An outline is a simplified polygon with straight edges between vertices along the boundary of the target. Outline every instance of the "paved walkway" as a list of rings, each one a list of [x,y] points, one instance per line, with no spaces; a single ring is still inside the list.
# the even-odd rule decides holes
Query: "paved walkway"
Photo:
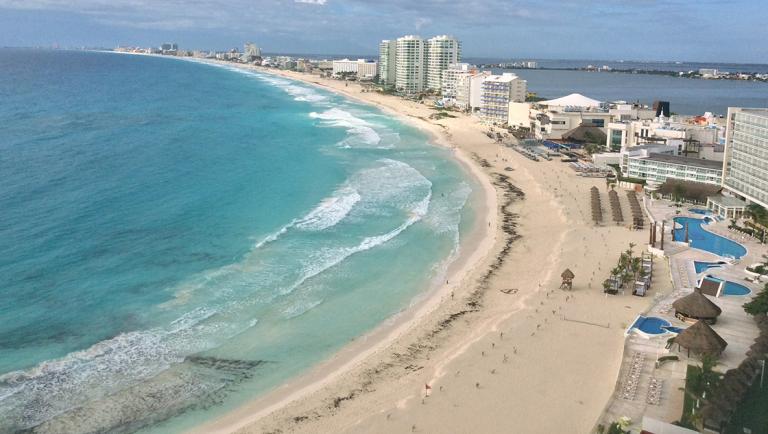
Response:
[[[689,326],[674,317],[673,302],[679,298],[691,293],[702,276],[706,274],[745,285],[753,291],[751,295],[710,297],[723,311],[713,329],[728,342],[728,346],[721,356],[716,369],[723,372],[739,365],[759,332],[752,318],[744,312],[742,305],[761,289],[764,284],[745,281],[745,265],[760,262],[767,248],[750,237],[742,237],[727,230],[728,222],[720,222],[708,225],[706,229],[739,242],[747,248],[747,255],[739,261],[716,268],[711,268],[697,275],[693,261],[719,262],[727,260],[711,253],[689,247],[682,243],[672,242],[673,217],[680,216],[702,217],[687,212],[688,207],[677,208],[666,201],[655,200],[645,203],[651,221],[666,221],[665,257],[656,259],[654,274],[654,285],[660,279],[671,279],[673,289],[671,293],[656,295],[656,302],[645,315],[666,319],[674,326],[683,328]],[[674,335],[668,333],[655,337],[647,338],[635,333],[629,333],[625,344],[624,357],[613,397],[606,407],[599,423],[606,424],[625,416],[633,419],[632,432],[640,432],[643,415],[670,423],[679,420],[682,413],[686,371],[688,364],[700,364],[699,359],[692,355],[689,359],[686,351],[678,352],[676,345],[668,351],[665,347],[668,339]],[[680,361],[669,361],[656,366],[658,358],[666,355],[677,355]],[[668,276],[659,275],[661,270],[667,270]],[[669,267],[657,267],[665,261]]]

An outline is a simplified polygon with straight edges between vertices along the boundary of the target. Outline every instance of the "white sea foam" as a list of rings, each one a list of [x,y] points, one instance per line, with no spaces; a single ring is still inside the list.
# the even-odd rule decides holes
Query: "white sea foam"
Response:
[[[449,192],[443,193],[438,197],[433,200],[432,211],[425,217],[424,222],[435,232],[440,234],[447,233],[458,234],[461,217],[461,212],[472,190],[468,183],[462,182],[455,188]]]
[[[373,167],[357,171],[330,196],[305,215],[268,237],[275,241],[291,227],[307,231],[327,230],[355,214],[357,222],[366,222],[368,218],[405,216],[395,228],[379,234],[357,238],[351,245],[339,246],[339,239],[327,240],[328,244],[295,250],[299,257],[282,256],[272,262],[247,256],[241,261],[203,273],[181,286],[187,303],[204,306],[180,315],[166,327],[124,333],[59,359],[45,362],[33,368],[0,376],[0,412],[7,421],[0,423],[0,432],[8,423],[14,429],[27,429],[48,421],[75,421],[80,417],[88,417],[93,427],[109,427],[128,399],[147,403],[143,394],[150,393],[156,398],[174,393],[168,387],[179,387],[174,406],[200,399],[200,394],[221,386],[214,377],[199,377],[182,363],[187,356],[211,349],[254,326],[259,309],[270,309],[276,298],[287,295],[311,279],[340,264],[353,255],[387,244],[430,213],[431,183],[414,168],[400,161],[383,159]],[[285,298],[283,317],[294,318],[320,305],[323,299],[302,287],[302,297],[298,300]],[[178,309],[182,304],[170,304],[166,309]],[[50,430],[61,425],[51,422]],[[171,385],[163,389],[163,380]]]
[[[362,199],[357,190],[349,186],[345,186],[334,193],[334,195],[324,200],[314,209],[304,217],[295,223],[296,228],[309,231],[320,231],[334,226],[347,216],[355,205]]]
[[[254,250],[262,247],[265,245],[275,241],[284,234],[292,227],[294,222],[292,222],[284,226],[274,233],[270,234],[260,241],[255,244],[253,248]]]
[[[343,147],[350,147],[363,146],[376,147],[381,141],[381,137],[374,129],[372,124],[360,118],[355,116],[349,112],[338,108],[332,108],[321,113],[314,112],[310,113],[310,117],[322,121],[322,124],[331,127],[341,127],[346,129],[350,137],[339,144]]]
[[[312,89],[300,86],[294,85],[288,85],[281,88],[293,96],[295,101],[316,102],[323,101],[327,99],[325,96],[319,94]]]
[[[431,191],[430,193],[414,206],[405,222],[391,231],[380,235],[366,237],[357,246],[322,249],[312,255],[312,257],[306,266],[303,273],[295,283],[282,292],[288,294],[308,280],[336,266],[354,254],[366,251],[386,243],[399,235],[404,231],[415,223],[421,220],[427,213],[431,196]]]
[[[198,308],[183,315],[171,323],[168,327],[122,333],[110,339],[101,341],[84,350],[75,352],[56,360],[47,361],[27,370],[10,372],[0,376],[0,414],[18,429],[30,428],[57,415],[71,410],[91,401],[102,399],[109,395],[147,380],[175,364],[182,362],[187,355],[210,349],[217,341],[241,333],[243,326],[211,320],[217,311],[206,308]]]
[[[318,300],[306,301],[300,301],[293,304],[283,310],[283,315],[284,313],[286,319],[290,319],[298,317],[308,312],[323,303],[322,299]]]
[[[299,85],[295,82],[279,78],[261,74],[256,76],[262,81],[277,87],[281,89],[290,95],[293,96],[295,101],[311,102],[315,103],[327,100],[326,96],[320,94],[311,88]]]
[[[371,211],[380,210],[382,206],[402,204],[406,209],[413,203],[412,194],[422,194],[431,187],[431,182],[422,176],[416,169],[400,161],[388,159],[379,160],[379,165],[373,168],[364,169],[354,174],[339,188],[330,196],[322,200],[319,204],[303,217],[293,220],[275,232],[265,237],[254,245],[253,250],[259,249],[270,243],[274,242],[294,228],[306,231],[320,231],[333,227],[349,216],[358,205],[362,205],[362,211]]]

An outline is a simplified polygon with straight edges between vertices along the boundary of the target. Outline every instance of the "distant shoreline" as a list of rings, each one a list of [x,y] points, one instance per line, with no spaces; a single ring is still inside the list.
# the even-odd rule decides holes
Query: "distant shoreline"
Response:
[[[539,67],[535,68],[506,68],[491,64],[489,65],[479,65],[478,67],[482,69],[498,69],[506,71],[529,71],[533,70],[550,71],[563,71],[582,72],[605,73],[630,74],[637,75],[648,75],[667,76],[675,78],[679,78],[705,80],[723,80],[768,83],[768,73],[746,72],[735,73],[724,76],[710,78],[701,76],[696,73],[692,74],[669,70],[647,70],[634,68],[628,69],[619,69],[613,68],[604,70],[599,68],[576,67],[570,68]],[[746,74],[754,77],[746,79],[736,77],[735,74]],[[756,78],[755,75],[765,75],[767,78]]]

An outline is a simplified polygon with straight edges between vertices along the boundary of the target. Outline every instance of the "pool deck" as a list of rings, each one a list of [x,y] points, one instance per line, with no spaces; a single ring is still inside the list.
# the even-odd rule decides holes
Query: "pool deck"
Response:
[[[766,252],[766,247],[750,237],[736,236],[727,229],[728,221],[719,222],[704,226],[707,230],[738,242],[747,248],[747,255],[731,264],[709,269],[697,275],[693,261],[716,262],[722,260],[731,261],[705,251],[691,248],[684,244],[670,241],[674,217],[683,216],[702,217],[687,210],[691,207],[676,208],[667,201],[655,200],[645,203],[651,221],[666,221],[665,259],[657,258],[657,262],[668,262],[669,276],[660,276],[661,267],[655,272],[654,285],[668,277],[673,287],[672,293],[656,293],[653,305],[642,315],[663,318],[674,326],[684,328],[690,326],[675,318],[672,303],[679,298],[691,293],[696,286],[699,278],[706,274],[745,285],[753,291],[749,296],[724,296],[711,298],[723,311],[713,329],[729,343],[719,360],[716,369],[722,372],[738,366],[759,332],[752,318],[744,312],[742,305],[752,297],[764,284],[744,281],[746,265],[761,261],[761,255]],[[606,425],[625,415],[633,421],[632,432],[640,432],[644,415],[668,423],[679,420],[682,412],[687,364],[700,364],[699,359],[694,356],[688,357],[685,349],[679,352],[674,344],[670,350],[664,349],[671,334],[663,334],[656,337],[643,337],[636,333],[630,333],[626,339],[623,359],[613,396],[607,405],[599,422]],[[658,358],[667,355],[677,355],[680,361],[669,361],[656,368],[655,363]],[[661,383],[659,398],[655,400],[651,384],[653,380]]]

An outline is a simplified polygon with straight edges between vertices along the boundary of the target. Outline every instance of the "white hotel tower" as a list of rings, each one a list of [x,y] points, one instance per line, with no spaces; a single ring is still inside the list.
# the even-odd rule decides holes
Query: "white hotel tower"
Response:
[[[426,56],[425,89],[439,91],[441,87],[442,72],[448,69],[449,65],[459,63],[461,56],[461,45],[459,41],[451,36],[441,35],[428,39],[426,45]]]
[[[396,46],[396,89],[407,94],[412,94],[420,92],[424,89],[425,67],[425,41],[418,36],[408,35],[397,39]]]
[[[397,41],[393,40],[384,40],[380,43],[379,50],[379,61],[378,65],[379,69],[378,74],[380,83],[381,83],[387,86],[394,86],[396,83],[396,61]]]

